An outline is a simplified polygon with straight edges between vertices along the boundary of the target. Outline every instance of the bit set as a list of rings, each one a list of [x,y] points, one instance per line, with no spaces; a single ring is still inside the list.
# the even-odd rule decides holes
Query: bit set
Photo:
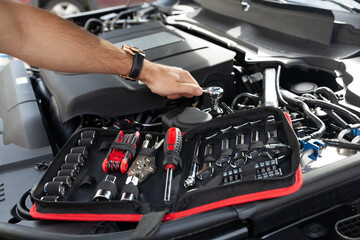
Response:
[[[123,131],[120,131],[115,139],[108,152],[103,162],[102,167],[103,171],[107,173],[108,172],[113,172],[111,171],[125,173],[130,165],[132,160],[136,153],[137,144],[140,140],[140,133],[138,132],[125,134]]]

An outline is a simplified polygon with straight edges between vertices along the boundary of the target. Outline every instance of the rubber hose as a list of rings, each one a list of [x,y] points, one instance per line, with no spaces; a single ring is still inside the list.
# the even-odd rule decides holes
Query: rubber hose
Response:
[[[252,99],[250,100],[254,100],[258,101],[261,100],[261,97],[257,96],[259,95],[249,93],[247,92],[243,92],[245,93],[241,93],[236,96],[233,100],[231,105],[231,109],[234,109],[235,105],[239,99],[243,97],[248,98]]]
[[[351,142],[352,143],[360,143],[360,136],[357,136],[353,138]]]
[[[333,123],[329,123],[331,124],[328,124],[328,128],[331,129],[332,129],[337,132],[340,132],[344,129],[342,128],[337,125]]]
[[[34,218],[30,215],[30,211],[26,206],[26,200],[29,195],[31,190],[28,190],[21,196],[16,205],[16,212],[20,218],[24,219],[25,220],[34,220]]]
[[[352,132],[352,130],[350,129],[345,129],[339,133],[337,137],[338,140],[341,141],[342,141],[345,135],[353,133]]]
[[[329,100],[331,103],[338,104],[338,100],[335,94],[330,88],[326,87],[318,87],[314,92],[317,96],[321,96],[321,95],[325,96],[325,98]]]
[[[90,28],[89,30],[91,23],[95,23],[99,24],[100,28],[100,31],[95,33],[99,33],[103,31],[103,22],[100,20],[96,18],[91,18],[87,20],[84,26],[84,29],[88,31],[90,31]]]
[[[280,91],[280,79],[281,65],[279,65],[277,69],[276,82],[276,93],[278,97],[279,102],[283,105],[285,106],[289,105],[284,99]]]
[[[302,100],[307,104],[314,105],[318,106],[322,108],[327,108],[339,113],[349,118],[349,120],[353,122],[354,123],[360,123],[360,118],[355,114],[344,108],[332,103],[321,100],[315,99],[311,99],[303,98]]]
[[[280,79],[281,65],[279,65],[277,69],[276,82],[275,87],[277,96],[280,104],[284,106],[288,109],[292,111],[297,111],[296,108],[292,107],[289,103],[285,101],[282,95],[280,88]]]
[[[307,141],[313,138],[317,139],[319,138],[325,133],[326,127],[323,121],[310,111],[310,110],[307,104],[302,101],[288,96],[283,92],[282,95],[286,101],[293,104],[302,109],[302,110],[305,115],[310,121],[314,122],[318,130],[314,132],[309,135],[302,138],[299,138],[299,141]]]
[[[354,150],[359,151],[360,149],[360,144],[356,143],[345,142],[331,139],[324,139],[325,143],[329,146],[333,146],[338,148],[345,149]]]
[[[343,129],[347,127],[348,125],[348,123],[343,120],[339,115],[332,110],[330,109],[323,109],[324,113],[325,111],[329,117],[333,120]]]
[[[45,104],[50,105],[51,97],[52,96],[42,78],[37,78],[35,82],[35,87],[36,91],[39,95],[39,97],[43,100]]]
[[[299,104],[304,113],[311,121],[315,123],[318,129],[318,130],[312,133],[308,136],[299,139],[300,141],[302,140],[306,141],[313,138],[317,139],[319,138],[325,133],[326,127],[323,121],[310,111],[310,110],[307,104],[303,102]]]

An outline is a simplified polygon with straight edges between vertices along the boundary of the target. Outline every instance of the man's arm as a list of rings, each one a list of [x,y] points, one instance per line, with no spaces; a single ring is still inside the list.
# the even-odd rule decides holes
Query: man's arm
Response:
[[[131,55],[107,41],[91,34],[72,23],[43,10],[32,7],[14,3],[6,0],[0,0],[0,51],[23,60],[31,65],[40,67],[56,71],[81,73],[102,73],[123,75],[129,73],[131,68],[133,59]],[[177,98],[183,96],[189,97],[201,95],[202,91],[195,79],[186,71],[182,69],[158,64],[145,60],[141,74],[139,79],[143,81],[154,93],[171,98]]]

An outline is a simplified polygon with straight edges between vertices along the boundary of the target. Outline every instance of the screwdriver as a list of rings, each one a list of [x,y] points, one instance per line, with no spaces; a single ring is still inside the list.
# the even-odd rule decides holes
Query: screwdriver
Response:
[[[170,199],[172,183],[173,173],[177,167],[181,167],[182,163],[181,161],[180,154],[182,146],[182,137],[180,129],[175,127],[171,127],[173,128],[169,128],[166,134],[164,144],[164,157],[163,166],[167,173],[166,174],[166,178],[164,196],[164,201],[167,205],[170,201]]]

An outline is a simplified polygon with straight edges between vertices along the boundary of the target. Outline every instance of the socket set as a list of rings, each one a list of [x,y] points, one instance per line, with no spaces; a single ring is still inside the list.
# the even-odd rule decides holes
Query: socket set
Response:
[[[78,141],[78,146],[84,146],[89,147],[89,148],[94,146],[95,145],[96,135],[96,131],[83,131],[80,135],[80,139]]]
[[[54,202],[61,201],[64,197],[68,188],[71,188],[73,183],[85,162],[85,159],[88,158],[88,147],[94,146],[95,142],[96,135],[96,131],[83,131],[80,135],[80,137],[77,142],[77,146],[70,149],[69,153],[65,155],[63,163],[58,171],[56,176],[54,176],[51,182],[47,182],[44,186],[43,190],[46,195],[40,198],[45,201],[50,201]]]

